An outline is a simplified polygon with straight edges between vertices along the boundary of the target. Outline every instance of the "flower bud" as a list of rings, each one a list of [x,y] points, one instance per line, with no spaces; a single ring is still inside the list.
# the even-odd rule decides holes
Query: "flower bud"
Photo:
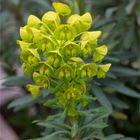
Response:
[[[35,82],[37,85],[46,89],[47,89],[49,85],[49,81],[47,77],[43,75],[36,72],[33,73],[33,78]]]
[[[77,92],[75,88],[72,86],[68,88],[65,93],[66,95],[66,99],[69,100],[75,100],[77,95],[77,93],[75,92]]]
[[[28,18],[27,24],[29,27],[33,27],[39,29],[41,25],[41,20],[35,16],[34,15],[30,15]]]
[[[67,45],[62,49],[65,56],[68,57],[73,57],[81,53],[81,49],[79,45],[75,43],[71,42],[67,43],[69,44],[65,44]]]
[[[40,61],[40,57],[37,51],[37,49],[32,49],[24,48],[21,53],[21,59],[26,63],[32,67],[34,67],[38,65]]]
[[[59,52],[52,51],[48,53],[47,60],[47,64],[51,65],[56,68],[60,66],[62,62],[62,58],[60,54],[59,53]]]
[[[85,14],[81,16],[80,16],[76,14],[73,15],[69,17],[68,21],[66,22],[69,24],[73,26],[74,26],[75,29],[77,33],[78,33],[88,30],[91,26],[92,22],[92,18],[90,14],[88,13]]]
[[[58,40],[70,40],[74,39],[76,35],[76,31],[75,31],[74,27],[70,26],[72,25],[65,24],[61,24],[63,25],[59,25],[54,32],[55,36]]]
[[[71,10],[69,6],[65,4],[58,2],[53,2],[53,6],[57,13],[63,16],[66,16],[70,14],[71,12]]]
[[[71,80],[73,77],[73,72],[72,68],[68,65],[64,64],[66,65],[63,65],[60,69],[59,67],[58,74],[58,78],[61,80],[66,80],[64,79],[68,80]]]
[[[55,58],[53,65],[55,68],[58,68],[61,64],[60,65],[61,61],[62,58],[58,56],[58,57]]]
[[[81,26],[80,20],[80,16],[77,14],[73,14],[75,15],[72,15],[68,18],[67,23],[73,26],[78,34],[80,32],[82,31],[80,24]]]
[[[20,27],[20,35],[22,40],[26,42],[31,42],[33,38],[33,35],[31,29],[26,26],[22,27]]]
[[[97,78],[105,78],[106,76],[106,74],[111,66],[111,64],[103,64],[105,65],[101,65],[100,64],[99,69],[97,73]]]
[[[39,95],[40,91],[40,87],[35,85],[28,84],[26,87],[29,92],[31,92],[33,98],[35,98]]]
[[[93,55],[93,60],[94,62],[98,62],[102,61],[102,60],[105,56],[107,53],[108,49],[106,45],[103,45],[95,49],[95,51]]]
[[[89,56],[92,52],[93,51],[91,47],[88,43],[87,41],[83,41],[81,42],[82,54],[84,58],[85,56],[85,58]]]
[[[65,92],[64,94],[66,99],[68,100],[72,100],[77,101],[81,100],[81,97],[82,99],[85,94],[86,90],[85,82],[81,81],[77,82],[79,83],[75,83],[68,88]]]
[[[60,23],[60,19],[57,13],[53,12],[54,11],[50,11],[46,13],[45,13],[42,18],[42,20],[46,25],[47,26],[48,26],[48,28],[52,30],[53,32]],[[47,28],[47,27],[46,27],[46,28]]]
[[[24,74],[28,76],[31,76],[32,74],[32,67],[29,65],[24,63],[23,62],[22,67],[24,71]]]
[[[93,63],[90,63],[83,65],[81,69],[80,70],[80,77],[83,78],[87,78],[85,77],[90,78],[96,75],[97,73],[97,65]]]
[[[54,58],[52,55],[49,55],[47,58],[47,63],[51,65],[53,64],[55,59]]]
[[[83,31],[85,31],[89,29],[91,27],[92,23],[92,18],[90,13],[85,13],[85,14],[81,16],[81,25],[82,23],[81,27]]]
[[[42,50],[43,52],[48,51],[52,51],[54,48],[54,46],[52,42],[49,41],[43,44],[42,45]]]
[[[29,55],[28,58],[28,63],[32,66],[36,66],[38,63],[38,59],[32,55]]]
[[[94,50],[97,44],[97,39],[100,37],[101,33],[100,31],[90,31],[92,32],[87,32],[83,33],[83,36],[82,34],[81,39],[82,43],[83,41],[88,43],[88,47],[89,45],[92,49],[93,50]]]
[[[97,39],[101,36],[101,31],[91,31],[83,33],[82,37],[81,35],[81,40],[84,41],[93,41]]]
[[[41,46],[41,49],[43,53],[43,54],[46,58],[51,50],[52,52],[55,48],[54,44],[51,42],[51,41],[47,40],[46,41],[45,40]]]
[[[40,74],[45,75],[50,77],[53,73],[53,68],[49,65],[45,63],[40,63],[38,67],[39,71]]]

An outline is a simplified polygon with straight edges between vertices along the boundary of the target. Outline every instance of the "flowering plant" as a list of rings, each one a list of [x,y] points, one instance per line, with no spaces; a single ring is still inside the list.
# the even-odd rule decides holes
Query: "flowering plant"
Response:
[[[53,134],[44,137],[43,140],[52,140],[60,138],[71,139],[75,140],[82,139],[84,140],[94,138],[96,137],[101,138],[101,134],[97,135],[98,134],[92,132],[92,129],[97,129],[97,131],[101,133],[102,129],[107,126],[103,119],[109,114],[102,108],[96,108],[87,110],[90,103],[94,102],[96,99],[89,94],[89,90],[88,83],[94,78],[105,78],[106,74],[110,68],[111,64],[101,64],[108,51],[107,45],[98,46],[98,39],[101,35],[101,31],[88,31],[92,24],[92,17],[89,12],[81,16],[77,14],[71,14],[71,10],[69,6],[65,4],[61,3],[54,2],[53,5],[55,11],[50,11],[44,14],[41,20],[34,15],[30,15],[27,22],[26,26],[20,28],[20,34],[22,41],[17,41],[21,48],[21,58],[23,62],[22,67],[24,70],[25,75],[32,77],[33,83],[27,85],[27,90],[31,92],[33,98],[37,98],[42,90],[49,90],[50,92],[49,97],[45,100],[43,104],[50,107],[55,109],[62,110],[61,117],[54,117],[48,118],[46,126],[50,125],[55,128],[50,132]],[[52,119],[53,121],[59,119],[62,118],[64,124],[52,123]],[[90,133],[88,137],[84,135],[84,130],[85,132],[88,128]],[[42,124],[42,121],[37,123]],[[95,126],[97,122],[98,126]],[[57,129],[63,129],[60,131]],[[90,118],[87,120],[88,116]],[[96,117],[100,117],[97,119]]]

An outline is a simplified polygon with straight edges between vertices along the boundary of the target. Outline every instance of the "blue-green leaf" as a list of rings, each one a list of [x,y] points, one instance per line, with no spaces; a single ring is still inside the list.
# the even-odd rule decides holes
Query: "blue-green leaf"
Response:
[[[120,140],[118,139],[125,137],[121,134],[113,134],[109,136],[108,136],[102,140]]]
[[[63,135],[61,134],[69,134],[67,135],[71,134],[67,131],[63,130],[64,131],[58,131],[44,137],[45,138],[41,140],[50,140],[51,138],[55,138],[54,137],[59,135],[59,134]]]
[[[56,128],[62,130],[62,129],[65,130],[70,130],[71,129],[68,125],[61,123],[50,121],[45,120],[47,121],[38,121],[37,123],[38,125],[47,127]]]
[[[26,107],[31,106],[36,103],[39,102],[43,101],[45,98],[45,97],[49,95],[49,92],[44,90],[45,91],[41,91],[41,93],[39,97],[35,99],[33,99],[31,95],[26,95],[13,100],[8,106],[8,108],[14,108],[15,111],[17,111]]]
[[[118,98],[113,95],[108,95],[108,98],[112,104],[113,105],[117,108],[122,109],[128,109],[128,105],[124,102]]]
[[[117,66],[119,67],[114,66],[116,67],[111,67],[110,71],[111,70],[114,74],[115,73],[116,76],[117,74],[117,77],[127,77],[136,76],[140,76],[140,72],[137,70],[130,68],[121,67]]]
[[[96,96],[98,101],[104,106],[108,109],[109,112],[112,112],[112,106],[110,102],[107,98],[105,94],[103,93],[102,89],[94,84],[93,86],[92,84],[92,93]]]
[[[102,84],[112,88],[113,89],[117,91],[122,94],[135,98],[140,98],[140,94],[137,92],[127,87],[123,84],[119,82],[107,79],[108,80],[101,80],[101,82]]]
[[[33,82],[32,81],[30,78],[23,76],[19,77],[17,76],[12,76],[10,77],[5,78],[3,83],[1,83],[5,86],[22,86],[26,85]]]

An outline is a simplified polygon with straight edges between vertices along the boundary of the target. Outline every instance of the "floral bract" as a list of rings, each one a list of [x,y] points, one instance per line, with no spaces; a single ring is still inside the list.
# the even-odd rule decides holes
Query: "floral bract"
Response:
[[[17,41],[21,48],[21,58],[23,62],[22,66],[24,70],[25,74],[32,77],[34,81],[34,85],[28,84],[27,88],[32,94],[33,98],[36,98],[40,94],[40,90],[47,89],[51,91],[54,96],[55,100],[54,104],[57,104],[63,108],[67,109],[67,116],[78,116],[78,106],[86,106],[90,100],[87,89],[87,84],[89,80],[93,77],[101,78],[105,78],[106,74],[110,68],[111,64],[100,64],[104,58],[107,53],[108,49],[106,45],[98,46],[98,39],[102,33],[99,31],[88,31],[92,24],[92,18],[89,12],[81,16],[77,14],[71,15],[71,10],[69,6],[62,3],[58,3],[54,2],[53,5],[56,12],[52,11],[47,12],[43,15],[41,20],[35,16],[31,15],[29,17],[26,26],[20,28],[20,34],[22,41]],[[65,15],[67,19],[66,22],[62,22],[62,19]],[[50,100],[45,103],[50,105]],[[51,100],[54,101],[54,99]]]

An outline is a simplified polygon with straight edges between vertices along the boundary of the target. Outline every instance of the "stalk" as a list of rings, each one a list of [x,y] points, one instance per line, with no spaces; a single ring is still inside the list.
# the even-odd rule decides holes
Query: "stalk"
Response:
[[[77,125],[78,122],[77,117],[69,117],[70,126],[71,124],[72,126],[76,123]],[[77,134],[70,139],[72,140],[80,140],[80,133],[78,131]]]

